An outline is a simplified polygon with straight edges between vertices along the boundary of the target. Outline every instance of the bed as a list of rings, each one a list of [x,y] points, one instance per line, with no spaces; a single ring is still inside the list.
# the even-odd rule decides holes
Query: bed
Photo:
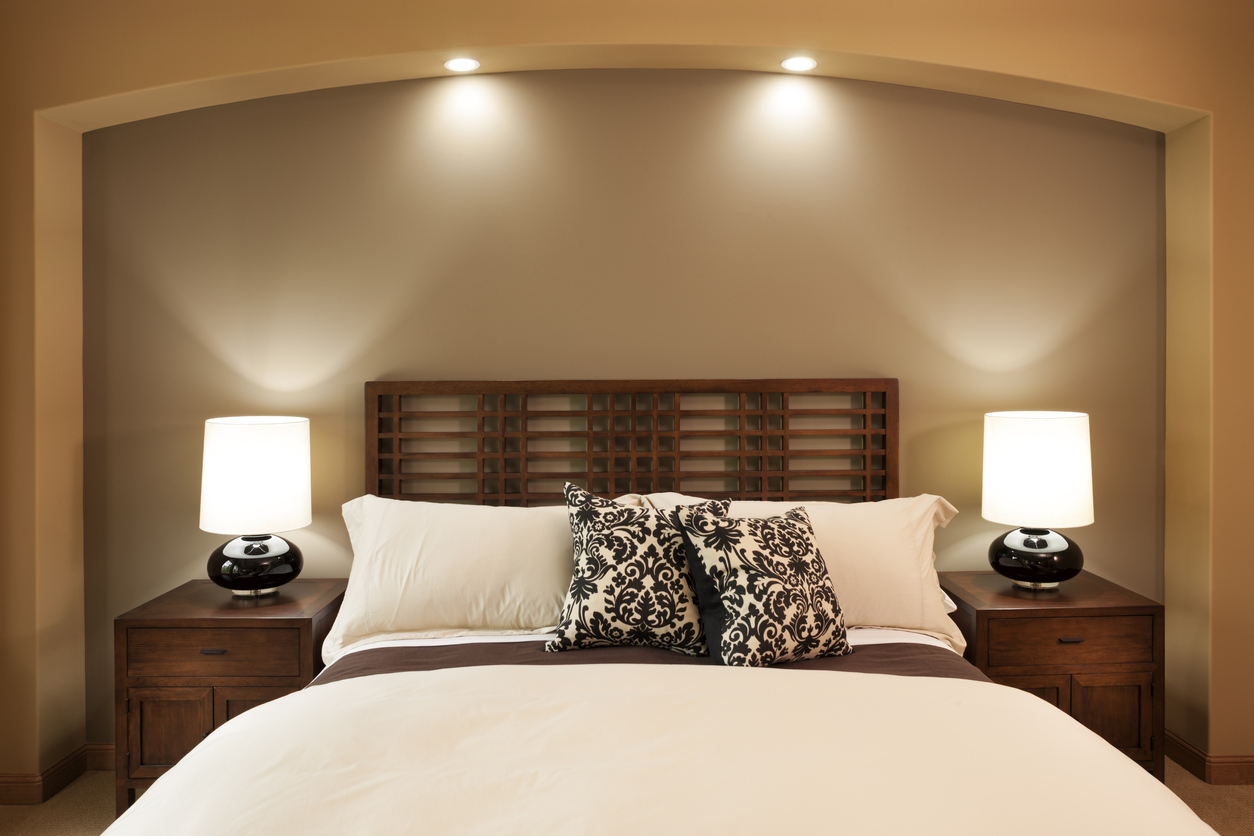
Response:
[[[366,495],[344,505],[355,558],[343,607],[323,650],[328,665],[307,689],[248,711],[219,728],[143,795],[107,832],[114,835],[227,834],[641,833],[661,830],[748,833],[836,832],[879,834],[1214,833],[1152,775],[1074,720],[1031,694],[991,683],[967,661],[932,567],[932,536],[955,512],[941,497],[898,497],[897,381],[896,380],[375,382],[366,386]]]

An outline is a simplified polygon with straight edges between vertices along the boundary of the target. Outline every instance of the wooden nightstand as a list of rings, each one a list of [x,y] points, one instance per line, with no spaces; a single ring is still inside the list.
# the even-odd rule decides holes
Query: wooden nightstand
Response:
[[[191,581],[115,619],[116,781],[118,815],[134,801],[136,789],[146,788],[219,725],[248,709],[301,689],[322,669],[321,647],[342,602],[346,579],[299,579],[282,587],[277,594],[260,598],[240,598],[206,580]]]
[[[1164,606],[1085,571],[1052,592],[1036,592],[1015,587],[1011,581],[993,572],[941,572],[940,584],[959,607],[951,616],[968,642],[965,657],[994,681],[1034,693],[1074,717],[1151,771],[1159,780],[1164,780]]]

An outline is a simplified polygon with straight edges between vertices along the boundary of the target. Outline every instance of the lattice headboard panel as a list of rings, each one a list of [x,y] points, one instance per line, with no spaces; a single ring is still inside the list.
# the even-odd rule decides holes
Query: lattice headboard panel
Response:
[[[568,480],[603,496],[666,491],[733,499],[870,501],[898,497],[898,387],[896,379],[801,379],[793,380],[512,381],[367,382],[366,387],[366,492],[388,498],[525,506],[563,503],[562,484]]]

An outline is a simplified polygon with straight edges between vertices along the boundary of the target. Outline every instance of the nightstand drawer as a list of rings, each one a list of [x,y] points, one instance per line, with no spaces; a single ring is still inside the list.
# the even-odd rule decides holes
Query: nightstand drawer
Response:
[[[127,675],[134,677],[193,677],[300,676],[299,629],[230,628],[226,629],[178,629],[134,628],[127,631]]]
[[[1152,663],[1154,659],[1153,636],[1153,616],[1134,616],[1059,617],[1039,618],[999,618],[988,621],[988,666],[993,667],[1034,666],[1063,666],[1122,663]]]

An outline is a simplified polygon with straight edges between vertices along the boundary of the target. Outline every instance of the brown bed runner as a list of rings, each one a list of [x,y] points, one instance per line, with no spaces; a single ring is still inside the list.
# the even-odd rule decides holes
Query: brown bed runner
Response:
[[[311,686],[377,674],[490,665],[640,664],[713,664],[711,657],[691,657],[662,649],[647,647],[603,647],[553,653],[543,652],[544,641],[463,644],[425,647],[386,647],[367,649],[347,654],[325,670],[312,682]],[[809,660],[775,666],[782,669],[823,670],[955,678],[979,681],[989,681],[980,671],[952,651],[928,645],[894,643],[863,645],[850,655]]]

